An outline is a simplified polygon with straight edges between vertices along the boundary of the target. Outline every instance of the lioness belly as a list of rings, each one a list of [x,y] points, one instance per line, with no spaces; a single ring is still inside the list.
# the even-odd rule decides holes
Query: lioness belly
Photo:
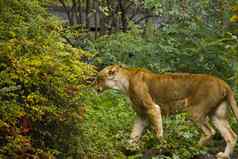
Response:
[[[159,104],[161,108],[162,114],[167,116],[170,115],[185,111],[187,110],[188,106],[188,99],[186,98],[183,99],[174,101],[172,101],[164,103],[157,103]]]

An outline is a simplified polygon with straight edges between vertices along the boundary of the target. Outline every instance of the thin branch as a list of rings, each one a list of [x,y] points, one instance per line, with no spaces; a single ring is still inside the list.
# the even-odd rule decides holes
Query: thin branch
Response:
[[[149,19],[147,18],[158,17],[155,15],[147,15],[143,17],[142,17],[133,23],[137,24],[144,20]]]
[[[131,3],[127,5],[124,9],[124,10],[128,10],[134,3],[132,1]]]
[[[69,38],[64,35],[61,36],[68,42],[66,43],[68,43],[72,46],[74,46],[74,44]]]

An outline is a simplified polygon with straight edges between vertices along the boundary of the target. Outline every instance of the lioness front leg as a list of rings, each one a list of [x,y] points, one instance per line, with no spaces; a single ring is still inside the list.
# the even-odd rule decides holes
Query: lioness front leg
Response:
[[[134,91],[133,89],[134,96],[131,100],[135,102],[134,104],[138,103],[138,104],[142,106],[145,114],[146,114],[149,121],[152,125],[156,133],[157,138],[159,139],[163,137],[163,133],[162,120],[161,112],[160,108],[153,100],[149,92],[147,85],[143,82],[140,82],[142,83],[138,83],[135,87],[134,85]],[[133,99],[136,99],[136,101],[134,100]]]
[[[147,124],[147,120],[141,117],[137,116],[137,118],[135,120],[134,124],[130,137],[129,144],[133,145],[138,143],[139,140],[143,132],[143,131]]]
[[[147,111],[148,117],[155,131],[156,135],[157,138],[160,139],[163,137],[163,131],[162,120],[161,111],[159,106],[155,104],[153,104],[149,106]]]

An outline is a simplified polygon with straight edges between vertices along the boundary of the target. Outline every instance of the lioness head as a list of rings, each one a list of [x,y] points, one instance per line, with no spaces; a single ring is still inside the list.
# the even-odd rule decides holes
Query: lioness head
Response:
[[[121,65],[110,65],[112,66],[108,66],[99,72],[97,76],[96,85],[96,90],[99,92],[101,92],[107,89],[114,89],[123,91],[126,83],[125,79],[122,72],[123,72],[123,69]]]

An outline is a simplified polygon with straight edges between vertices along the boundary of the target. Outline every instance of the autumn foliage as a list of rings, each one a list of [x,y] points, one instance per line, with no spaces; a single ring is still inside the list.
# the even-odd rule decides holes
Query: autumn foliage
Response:
[[[0,8],[0,82],[0,131],[1,135],[0,142],[0,158],[52,158],[62,153],[67,153],[71,147],[69,142],[74,142],[70,139],[74,133],[79,133],[78,126],[75,122],[80,122],[82,115],[83,105],[81,96],[84,93],[81,91],[87,88],[85,80],[95,72],[92,66],[84,63],[81,58],[90,58],[91,54],[79,48],[75,48],[65,43],[61,36],[62,25],[59,20],[51,16],[41,7],[41,3],[35,0],[31,1],[17,0],[11,1],[3,1]],[[77,144],[77,140],[76,142],[70,144]]]

